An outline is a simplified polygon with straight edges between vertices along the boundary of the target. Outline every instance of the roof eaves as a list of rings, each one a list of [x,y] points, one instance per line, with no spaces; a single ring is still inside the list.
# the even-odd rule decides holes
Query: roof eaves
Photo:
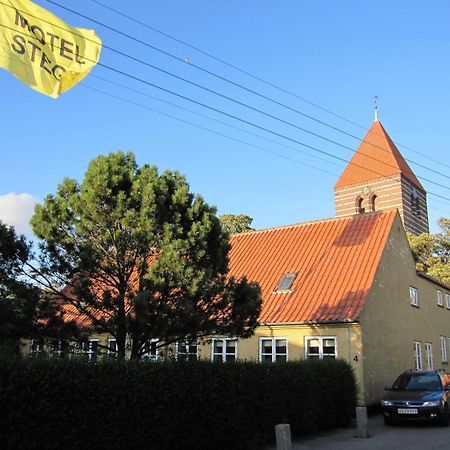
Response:
[[[338,320],[335,319],[331,320],[312,320],[304,321],[282,322],[260,322],[258,326],[279,326],[302,325],[323,325],[328,324],[332,325],[343,324],[359,324],[359,317],[354,318],[346,318]]]
[[[420,271],[416,271],[417,275],[421,277],[429,280],[448,290],[450,290],[450,285],[443,282],[425,273]]]

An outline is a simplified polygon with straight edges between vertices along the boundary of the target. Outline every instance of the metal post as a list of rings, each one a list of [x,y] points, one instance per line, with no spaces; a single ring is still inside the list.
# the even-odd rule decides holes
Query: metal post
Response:
[[[292,450],[292,446],[290,426],[289,424],[279,424],[275,426],[276,442],[276,450]]]
[[[367,438],[369,437],[368,428],[368,423],[367,408],[365,407],[356,407],[356,411],[357,433],[357,437],[360,438]]]

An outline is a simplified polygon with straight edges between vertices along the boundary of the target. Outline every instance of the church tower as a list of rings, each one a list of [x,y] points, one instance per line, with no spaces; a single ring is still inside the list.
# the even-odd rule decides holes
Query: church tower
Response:
[[[426,192],[390,137],[381,124],[376,118],[347,166],[334,187],[335,193],[335,208],[337,217],[368,213],[373,211],[398,209],[406,230],[416,234],[429,232]]]

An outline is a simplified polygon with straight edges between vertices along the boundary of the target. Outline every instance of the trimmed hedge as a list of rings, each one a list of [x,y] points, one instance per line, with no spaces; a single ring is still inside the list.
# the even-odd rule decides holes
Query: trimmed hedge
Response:
[[[88,449],[223,450],[258,449],[273,438],[275,424],[289,420],[293,436],[299,436],[321,429],[346,425],[353,416],[356,398],[355,380],[351,367],[342,360],[311,360],[268,365],[248,362],[217,364],[208,362],[182,363],[178,362],[156,363],[104,361],[92,363],[75,360],[30,359],[9,359],[0,361],[0,447],[14,449]]]

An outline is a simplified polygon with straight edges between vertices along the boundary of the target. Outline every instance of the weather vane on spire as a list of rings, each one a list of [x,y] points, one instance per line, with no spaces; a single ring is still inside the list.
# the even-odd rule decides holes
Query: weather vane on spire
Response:
[[[375,96],[374,99],[374,103],[375,117],[375,121],[378,121],[378,96]]]

